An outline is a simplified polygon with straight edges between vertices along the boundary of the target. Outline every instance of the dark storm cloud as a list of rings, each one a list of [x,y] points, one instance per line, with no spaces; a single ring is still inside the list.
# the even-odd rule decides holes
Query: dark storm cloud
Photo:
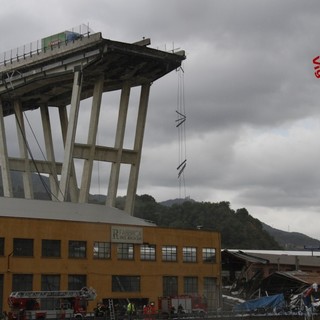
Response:
[[[318,16],[320,4],[317,0],[305,2],[297,0],[216,0],[136,1],[74,0],[22,1],[12,0],[3,4],[0,14],[0,50],[4,51],[87,22],[95,32],[101,32],[104,38],[131,43],[146,37],[151,37],[152,47],[162,50],[185,50],[187,58],[183,65],[183,83],[180,72],[175,71],[152,84],[151,89],[138,192],[152,194],[158,201],[183,195],[176,169],[183,155],[180,151],[181,145],[186,147],[187,166],[184,174],[187,195],[199,201],[230,201],[233,207],[247,207],[250,213],[275,227],[286,228],[290,220],[291,230],[317,235],[317,227],[310,229],[310,225],[299,217],[301,213],[313,219],[319,210],[320,177],[317,169],[320,158],[319,138],[320,134],[320,112],[318,93],[320,82],[314,76],[312,59],[320,53],[319,37],[320,23]],[[104,96],[101,112],[98,142],[113,146],[119,95]],[[132,147],[139,92],[133,89],[128,121],[126,145]],[[77,132],[77,141],[86,142],[90,105],[90,101],[82,102],[81,127]],[[182,106],[186,114],[185,140],[180,138],[176,123],[176,112]],[[96,184],[96,191],[106,190],[107,178],[100,179],[95,173],[93,179]],[[127,168],[123,172],[121,188],[125,193]],[[184,105],[178,104],[183,88]],[[58,148],[57,159],[62,157],[62,148]],[[15,131],[14,125],[8,125],[8,130]],[[60,128],[54,127],[55,134],[59,135]],[[11,147],[18,152],[16,141]],[[57,120],[57,114],[51,116]],[[61,147],[61,140],[56,143]]]

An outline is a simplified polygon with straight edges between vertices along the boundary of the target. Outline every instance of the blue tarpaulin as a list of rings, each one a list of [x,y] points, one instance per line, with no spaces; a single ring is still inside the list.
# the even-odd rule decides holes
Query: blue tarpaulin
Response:
[[[234,307],[234,311],[237,312],[250,312],[255,311],[259,309],[273,309],[277,307],[284,307],[285,305],[284,295],[283,294],[279,294],[277,295],[267,296],[260,298],[252,300],[247,301],[243,303],[239,304]]]

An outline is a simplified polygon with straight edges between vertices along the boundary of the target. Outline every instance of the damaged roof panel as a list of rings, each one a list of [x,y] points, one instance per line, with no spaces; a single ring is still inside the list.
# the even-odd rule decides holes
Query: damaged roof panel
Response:
[[[233,252],[228,250],[223,250],[222,252],[222,256],[226,257],[229,256],[229,258],[234,258],[252,263],[257,263],[266,264],[270,262],[266,259],[261,257],[250,255],[242,251]]]
[[[271,295],[271,294],[284,293],[284,292],[291,293],[299,293],[314,283],[320,283],[320,275],[316,273],[309,273],[298,270],[296,271],[277,271],[272,274],[264,279],[261,284],[261,291],[266,292]]]

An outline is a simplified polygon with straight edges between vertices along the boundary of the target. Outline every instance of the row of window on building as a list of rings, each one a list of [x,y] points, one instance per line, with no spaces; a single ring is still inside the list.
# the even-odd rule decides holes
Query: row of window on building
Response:
[[[112,275],[111,292],[141,292],[141,282],[144,276],[116,275]],[[12,291],[33,291],[33,274],[12,274]],[[163,292],[163,296],[174,296],[179,294],[178,289],[179,276],[162,276]],[[61,276],[57,274],[52,274],[48,275],[44,274],[41,277],[41,290],[48,291],[52,291],[61,290],[60,285]],[[199,290],[198,285],[199,280],[198,277],[192,276],[186,276],[182,279],[183,283],[183,294],[197,294]],[[79,290],[82,288],[87,286],[87,275],[68,275],[68,290]],[[209,292],[215,289],[216,285],[216,279],[212,277],[203,277],[204,292]]]
[[[34,257],[34,239],[18,238],[13,238],[13,250],[12,255],[19,257]],[[43,239],[41,242],[41,256],[44,258],[61,258],[61,240],[51,240]],[[88,257],[87,241],[68,240],[68,258],[75,258],[84,259]],[[107,242],[95,241],[91,250],[92,257],[95,259],[112,259],[111,242]],[[116,243],[117,249],[117,260],[135,260],[135,255],[134,244],[128,243]],[[140,244],[140,261],[157,261],[156,250],[156,245],[150,244]],[[161,260],[163,261],[178,262],[178,247],[174,245],[163,245],[161,248]],[[185,247],[182,247],[182,256],[183,262],[198,262],[198,248],[189,246]],[[215,263],[216,261],[216,252],[215,248],[201,248],[202,258],[202,262]],[[0,238],[0,255],[4,256],[5,240],[4,238]]]

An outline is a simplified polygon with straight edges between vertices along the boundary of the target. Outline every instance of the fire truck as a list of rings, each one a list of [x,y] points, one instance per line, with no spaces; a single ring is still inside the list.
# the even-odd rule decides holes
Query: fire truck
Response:
[[[85,287],[80,290],[64,291],[22,291],[12,292],[8,298],[8,302],[10,310],[8,313],[8,320],[26,320],[63,319],[70,319],[72,318],[81,319],[86,316],[88,301],[95,300],[96,296],[95,289]]]
[[[207,313],[207,302],[205,298],[199,295],[178,295],[180,296],[160,297],[159,296],[158,301],[159,313],[164,315],[175,314],[197,314],[203,316]]]

